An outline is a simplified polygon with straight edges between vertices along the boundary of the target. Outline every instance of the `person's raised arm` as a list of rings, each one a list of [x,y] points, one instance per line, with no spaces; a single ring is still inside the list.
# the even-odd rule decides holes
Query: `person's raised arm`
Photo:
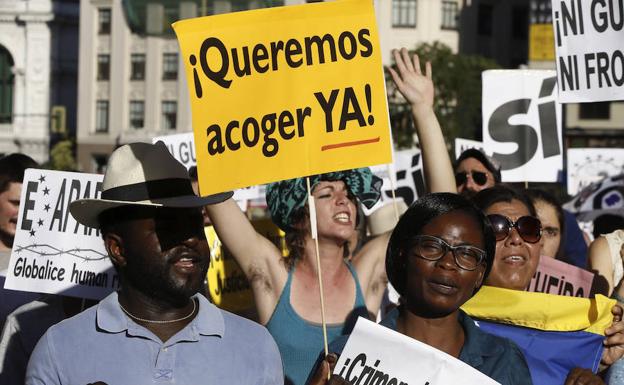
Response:
[[[388,66],[388,69],[394,82],[401,93],[410,104],[422,154],[423,168],[428,192],[457,192],[453,170],[441,128],[433,110],[434,92],[431,64],[427,61],[424,75],[421,70],[421,66],[417,54],[411,60],[407,49],[403,48],[399,51],[393,50],[398,72]]]
[[[353,258],[353,264],[357,271],[364,293],[366,306],[370,314],[375,316],[380,307],[387,284],[387,278],[385,268],[385,259],[387,246],[390,236],[390,231],[375,237],[368,241],[363,247]]]
[[[224,202],[207,206],[206,209],[220,240],[230,252],[242,269],[250,283],[254,292],[254,296],[261,323],[265,324],[270,317],[277,302],[277,298],[281,289],[276,287],[281,279],[285,282],[286,271],[281,262],[281,253],[270,241],[258,233],[234,200],[230,198]]]

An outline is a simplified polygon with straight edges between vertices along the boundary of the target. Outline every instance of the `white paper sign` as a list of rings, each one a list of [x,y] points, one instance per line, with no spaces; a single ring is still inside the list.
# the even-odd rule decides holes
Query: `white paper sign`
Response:
[[[333,372],[353,384],[371,384],[375,383],[421,385],[448,385],[452,384],[471,385],[494,385],[498,383],[467,364],[451,356],[428,345],[380,325],[360,317],[342,352]],[[379,383],[379,379],[386,380]]]
[[[582,189],[592,183],[597,182],[611,176],[615,176],[624,173],[624,149],[616,148],[576,148],[567,150],[567,190],[569,195],[575,195]]]
[[[177,134],[155,137],[152,139],[152,143],[156,143],[158,141],[163,141],[174,158],[184,165],[187,169],[193,166],[196,166],[196,160],[194,139],[193,132]],[[233,198],[238,202],[254,199],[264,198],[264,194],[262,194],[259,186],[251,186],[249,187],[235,190]],[[246,208],[247,202],[243,202]],[[244,207],[239,203],[241,209]]]
[[[425,194],[425,188],[421,153],[419,149],[413,147],[413,149],[397,151],[394,154],[394,164],[390,165],[390,169],[396,190],[395,193],[397,198],[401,198],[408,206],[421,196]],[[381,199],[370,209],[363,208],[365,215],[369,215],[376,210],[392,200],[392,185],[388,171],[388,165],[370,166],[371,171],[383,180]]]
[[[155,137],[151,140],[153,144],[159,141],[163,141],[174,158],[184,165],[187,169],[197,164],[195,152],[194,137],[192,132],[185,133],[177,134]]]
[[[78,224],[68,211],[69,203],[75,200],[85,198],[99,198],[101,194],[103,176],[95,174],[75,173],[33,169],[28,169],[25,174],[22,189],[19,218],[6,280],[5,288],[24,291],[60,294],[85,298],[100,299],[119,287],[119,279],[107,255],[102,238],[97,230]]]
[[[458,159],[461,154],[465,151],[472,148],[481,149],[479,150],[485,151],[484,149],[483,142],[468,139],[460,138],[455,138],[455,159]]]
[[[556,58],[558,79],[559,99],[561,103],[570,103],[617,100],[624,100],[624,6],[621,0],[553,0],[552,7],[555,36]]]
[[[563,166],[561,116],[561,105],[557,103],[555,90],[556,76],[555,71],[541,70],[489,70],[482,73],[483,85],[482,110],[483,116],[483,141],[486,152],[500,162],[503,182],[556,182]]]

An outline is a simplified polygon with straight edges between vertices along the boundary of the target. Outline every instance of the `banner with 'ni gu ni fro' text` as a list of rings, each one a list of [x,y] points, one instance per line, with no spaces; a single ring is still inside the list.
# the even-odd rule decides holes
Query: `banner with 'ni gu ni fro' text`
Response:
[[[58,294],[93,299],[100,299],[119,287],[119,279],[107,255],[101,235],[98,230],[78,224],[69,212],[69,202],[84,198],[100,198],[103,175],[31,169],[27,169],[24,177],[18,222],[8,270],[5,288],[24,291]]]
[[[618,100],[624,100],[624,18],[624,3],[620,0],[553,0],[552,6],[555,40],[559,98],[562,103],[572,103]]]
[[[382,64],[373,4],[366,0],[346,0],[342,1],[262,9],[185,20],[174,23],[188,78],[201,192],[207,194],[301,176],[391,162],[390,134]]]

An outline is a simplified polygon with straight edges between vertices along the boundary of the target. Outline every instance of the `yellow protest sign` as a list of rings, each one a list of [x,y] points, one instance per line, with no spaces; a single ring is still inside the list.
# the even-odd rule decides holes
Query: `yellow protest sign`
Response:
[[[339,1],[262,9],[184,20],[173,24],[180,46],[189,85],[201,193],[208,194],[295,177],[391,162],[391,144],[384,79],[373,2],[369,0],[343,0]]]
[[[254,307],[253,295],[250,285],[243,272],[237,263],[226,251],[223,247],[213,227],[209,226],[205,228],[206,236],[210,247],[211,257],[210,266],[207,273],[208,289],[209,295],[213,303],[223,309],[234,312],[240,312]]]
[[[555,61],[555,56],[554,33],[552,23],[546,24],[531,24],[529,28],[529,60],[536,61]]]

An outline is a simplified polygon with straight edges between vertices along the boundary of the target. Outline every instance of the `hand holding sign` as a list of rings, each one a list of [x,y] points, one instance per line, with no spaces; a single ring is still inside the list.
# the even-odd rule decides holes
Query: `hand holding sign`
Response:
[[[307,383],[307,385],[335,385],[350,384],[341,377],[337,375],[330,375],[334,370],[339,357],[334,353],[329,353],[319,364],[318,368],[314,374]]]

